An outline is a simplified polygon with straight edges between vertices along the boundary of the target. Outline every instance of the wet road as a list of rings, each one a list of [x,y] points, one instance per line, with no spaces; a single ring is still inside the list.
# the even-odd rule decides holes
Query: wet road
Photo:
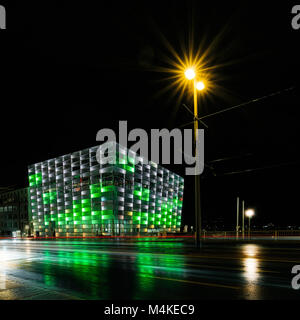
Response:
[[[143,239],[139,241],[93,240],[0,240],[0,299],[138,299],[279,299],[300,299],[300,290],[291,289],[292,271],[294,265],[300,264],[300,242],[282,241],[271,241],[249,243],[233,241],[205,241],[202,248],[198,250],[194,249],[192,244],[182,240],[150,241]]]

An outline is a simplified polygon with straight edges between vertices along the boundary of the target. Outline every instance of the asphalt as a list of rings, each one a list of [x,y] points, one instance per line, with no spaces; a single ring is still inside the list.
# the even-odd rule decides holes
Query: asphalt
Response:
[[[178,239],[158,240],[141,239],[127,240],[12,240],[0,240],[0,300],[22,300],[119,299],[136,299],[140,300],[153,299],[182,300],[225,299],[259,300],[270,299],[300,299],[300,291],[292,288],[291,281],[294,276],[291,272],[294,265],[300,265],[300,241],[279,241],[275,240],[246,242],[233,240],[205,240],[200,249],[195,249],[191,241]]]

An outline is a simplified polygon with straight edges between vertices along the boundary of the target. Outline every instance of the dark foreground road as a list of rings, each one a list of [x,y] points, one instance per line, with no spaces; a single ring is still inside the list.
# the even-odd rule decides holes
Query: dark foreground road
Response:
[[[300,290],[293,290],[291,286],[292,275],[291,270],[294,265],[300,264],[300,242],[270,240],[263,242],[246,243],[233,241],[205,241],[201,250],[195,250],[191,243],[182,240],[150,241],[144,239],[139,241],[91,240],[54,240],[50,241],[26,240],[0,240],[0,299],[141,299],[300,299]]]

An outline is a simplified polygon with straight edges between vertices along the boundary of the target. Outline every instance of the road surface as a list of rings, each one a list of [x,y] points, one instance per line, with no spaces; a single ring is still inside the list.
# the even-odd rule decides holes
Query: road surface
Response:
[[[191,299],[195,300],[210,299],[300,299],[300,290],[292,290],[291,281],[293,277],[291,270],[294,265],[300,265],[300,249],[299,242],[287,241],[255,241],[251,243],[231,240],[217,241],[205,241],[201,249],[194,249],[193,244],[181,239],[151,241],[146,239],[136,240],[100,240],[0,240],[0,300],[29,299],[47,300],[60,299],[156,299]]]

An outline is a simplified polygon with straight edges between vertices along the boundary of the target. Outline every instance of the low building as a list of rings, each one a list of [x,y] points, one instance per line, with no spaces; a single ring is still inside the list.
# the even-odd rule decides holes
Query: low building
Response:
[[[94,147],[62,156],[29,166],[28,171],[29,176],[31,211],[34,232],[36,236],[80,236],[137,234],[141,233],[180,232],[184,184],[184,179],[176,174],[152,162],[147,161],[136,154],[131,153],[126,149],[114,143],[116,150],[113,163],[103,163],[97,160],[97,153],[100,147]]]
[[[23,188],[21,189],[13,190],[0,193],[0,236],[20,236],[25,234],[28,235],[29,231],[28,200],[29,188]]]

